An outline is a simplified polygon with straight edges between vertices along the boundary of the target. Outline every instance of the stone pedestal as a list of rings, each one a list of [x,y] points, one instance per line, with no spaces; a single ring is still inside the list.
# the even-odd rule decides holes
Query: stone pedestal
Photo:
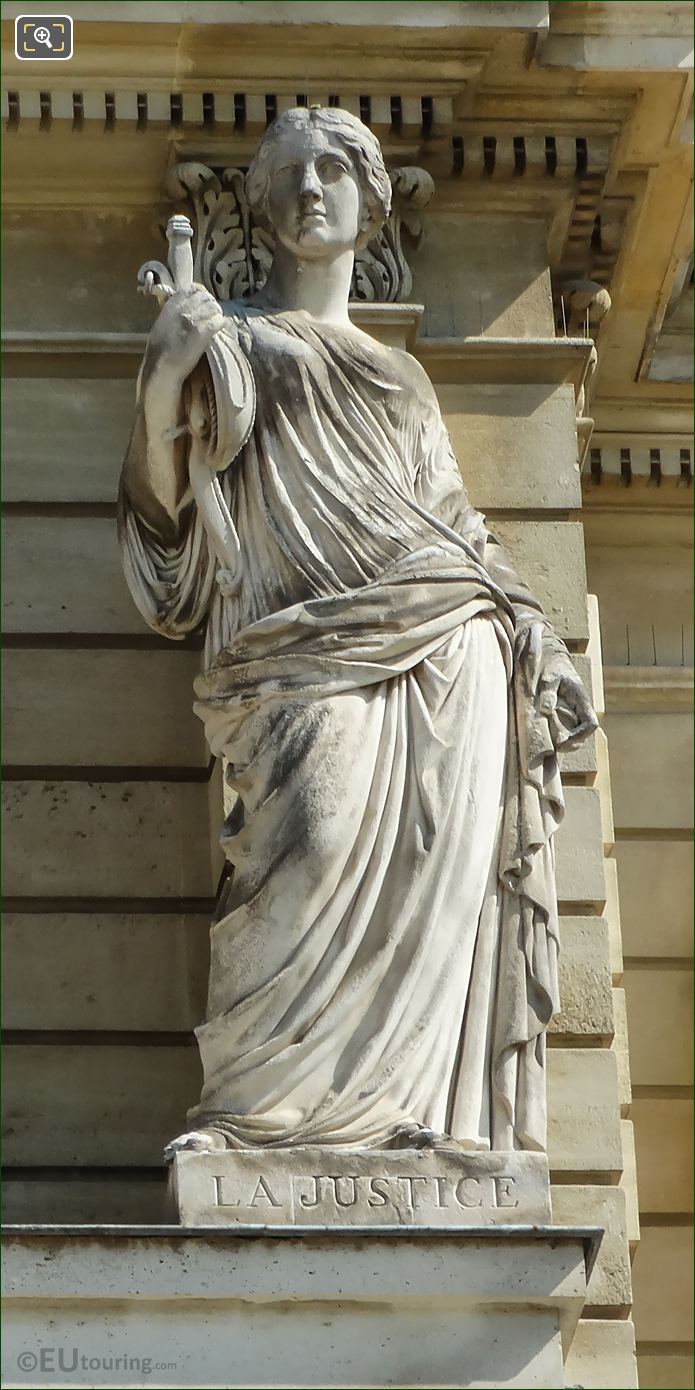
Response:
[[[500,1226],[450,1230],[400,1227],[396,1229],[255,1227],[221,1228],[8,1228],[2,1382],[7,1386],[45,1386],[374,1387],[564,1387],[563,1362],[585,1299],[587,1271],[599,1233],[551,1226]]]
[[[467,1153],[454,1147],[420,1151],[352,1150],[303,1148],[200,1154],[185,1151],[177,1155],[170,1171],[167,1217],[186,1226],[264,1226],[304,1228],[326,1227],[451,1229],[548,1222],[551,1215],[547,1156],[536,1153]]]

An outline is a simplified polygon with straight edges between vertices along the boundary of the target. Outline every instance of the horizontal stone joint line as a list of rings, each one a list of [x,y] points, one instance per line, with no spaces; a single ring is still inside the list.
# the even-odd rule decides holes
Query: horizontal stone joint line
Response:
[[[692,829],[681,827],[632,827],[626,828],[615,825],[615,842],[642,841],[673,841],[690,843],[693,838]]]
[[[580,1186],[587,1187],[592,1186],[615,1187],[619,1185],[623,1170],[589,1170],[585,1169],[571,1170],[555,1170],[550,1168],[550,1181],[552,1186]]]
[[[632,1303],[620,1304],[596,1304],[586,1303],[582,1310],[582,1318],[589,1320],[624,1321],[631,1317]]]
[[[651,1099],[692,1100],[695,1095],[695,1088],[691,1085],[643,1085],[632,1083],[632,1100]]]
[[[173,645],[168,639],[152,632],[126,634],[90,633],[26,633],[3,633],[4,649],[29,650],[49,650],[60,651],[77,649],[94,651],[109,650],[202,651],[203,639],[201,634],[195,633]]]
[[[3,512],[6,518],[19,517],[55,517],[68,519],[99,518],[116,519],[117,509],[116,501],[110,502],[84,502],[76,501],[46,502],[38,499],[37,501],[3,501]]]
[[[0,1036],[4,1045],[15,1047],[47,1046],[54,1045],[73,1047],[151,1046],[160,1048],[183,1047],[195,1047],[197,1042],[192,1032],[158,1032],[151,1030],[142,1031],[94,1030],[74,1031],[22,1029],[6,1029]]]
[[[214,909],[214,898],[161,898],[95,897],[55,896],[48,897],[35,896],[17,897],[5,897],[4,902],[5,912],[21,915],[42,913],[46,915],[72,913],[94,915],[94,914],[167,915],[177,916],[198,914],[211,915]]]
[[[652,1213],[639,1209],[640,1227],[659,1228],[682,1227],[693,1228],[693,1211],[688,1211],[661,1213]]]
[[[693,956],[680,957],[676,956],[671,957],[665,956],[634,956],[624,955],[623,962],[625,970],[644,971],[683,971],[692,972],[694,963]]]
[[[205,767],[189,766],[178,767],[172,766],[145,767],[137,765],[118,766],[101,764],[89,765],[49,765],[45,764],[7,765],[2,768],[2,775],[5,781],[55,781],[89,783],[98,782],[119,783],[138,782],[208,784],[216,766],[216,759],[211,758]]]
[[[695,1355],[695,1341],[641,1341],[637,1339],[636,1344],[636,1351],[638,1355]]]
[[[106,1182],[115,1186],[125,1180],[161,1184],[167,1179],[168,1167],[163,1161],[160,1169],[131,1165],[115,1165],[111,1166],[93,1165],[82,1167],[59,1165],[42,1167],[38,1166],[4,1165],[3,1170],[5,1182],[20,1182],[41,1183],[61,1181],[76,1185],[83,1182]]]

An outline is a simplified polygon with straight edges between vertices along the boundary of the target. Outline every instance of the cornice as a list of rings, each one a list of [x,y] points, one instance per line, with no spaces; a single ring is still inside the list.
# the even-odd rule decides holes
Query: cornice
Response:
[[[669,712],[688,711],[693,708],[694,686],[694,673],[692,667],[614,667],[608,666],[603,668],[604,693],[607,712]]]
[[[399,333],[410,344],[413,354],[439,382],[451,381],[478,384],[511,382],[553,384],[571,383],[577,396],[584,383],[594,349],[590,340],[580,339],[467,337],[463,338],[415,338],[422,310],[421,305],[353,303],[349,308],[354,321],[377,335]],[[107,376],[119,362],[118,375],[134,376],[147,339],[144,334],[102,333],[36,333],[16,331],[4,334],[2,345],[5,367],[11,375],[70,375]]]

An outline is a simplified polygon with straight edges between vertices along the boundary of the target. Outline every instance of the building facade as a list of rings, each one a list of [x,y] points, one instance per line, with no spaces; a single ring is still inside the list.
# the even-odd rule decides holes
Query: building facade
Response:
[[[618,0],[392,3],[73,3],[74,57],[64,64],[13,58],[15,4],[3,4],[5,184],[5,836],[6,1220],[14,1225],[161,1223],[165,1177],[160,1153],[200,1089],[192,1030],[204,1012],[209,912],[221,863],[215,841],[222,789],[191,708],[191,684],[202,654],[195,638],[172,647],[146,631],[131,605],[120,570],[114,522],[117,480],[132,418],[135,378],[153,308],[135,289],[138,266],[165,251],[162,230],[172,210],[191,210],[191,164],[230,189],[272,117],[294,104],[344,105],[375,129],[391,170],[421,171],[401,179],[395,265],[357,278],[355,319],[379,338],[412,350],[432,378],[469,491],[542,601],[592,690],[603,725],[592,742],[564,759],[567,817],[558,839],[558,895],[562,917],[562,1012],[552,1025],[548,1060],[549,1146],[554,1221],[605,1230],[565,1367],[565,1383],[593,1389],[691,1386],[692,1152],[692,951],[689,854],[692,718],[692,16],[689,4]],[[18,1326],[35,1333],[51,1291],[29,1277],[15,1299]],[[16,1229],[8,1238],[21,1268],[29,1236]]]

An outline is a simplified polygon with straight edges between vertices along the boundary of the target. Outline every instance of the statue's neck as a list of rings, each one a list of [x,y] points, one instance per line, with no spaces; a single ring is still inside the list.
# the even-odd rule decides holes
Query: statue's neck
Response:
[[[268,278],[260,296],[264,302],[279,310],[303,310],[319,321],[328,323],[349,324],[347,308],[354,263],[354,252],[346,250],[329,259],[312,261],[297,258],[280,242],[276,248]]]

